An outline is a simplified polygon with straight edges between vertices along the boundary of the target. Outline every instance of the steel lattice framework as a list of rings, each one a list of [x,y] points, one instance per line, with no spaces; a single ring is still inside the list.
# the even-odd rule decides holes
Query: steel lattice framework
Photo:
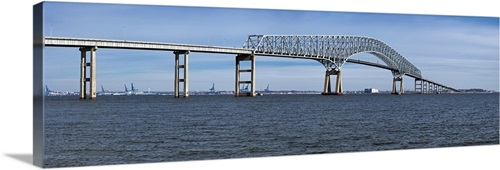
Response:
[[[407,60],[400,54],[392,48],[383,42],[374,38],[359,36],[329,35],[249,35],[244,43],[243,48],[252,49],[257,55],[278,56],[313,59],[322,63],[325,67],[335,69],[340,69],[345,62],[353,55],[360,53],[368,53],[372,54],[381,60],[390,67],[399,71],[393,73],[394,76],[401,76],[406,74],[410,74],[416,77],[422,77],[420,70]]]

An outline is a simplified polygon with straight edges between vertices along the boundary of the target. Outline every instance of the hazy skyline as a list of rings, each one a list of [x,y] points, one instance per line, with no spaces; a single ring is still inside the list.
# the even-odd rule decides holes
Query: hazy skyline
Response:
[[[493,90],[499,90],[498,68],[499,58],[499,18],[447,16],[414,15],[305,11],[189,7],[72,3],[64,3],[48,2],[45,7],[45,36],[52,36],[166,42],[241,47],[247,35],[255,34],[318,35],[356,35],[373,37],[385,42],[421,70],[423,76],[455,88],[481,88]],[[107,90],[123,91],[123,85],[133,83],[140,90],[173,91],[174,57],[172,51],[152,51],[105,49],[97,49],[97,86],[103,85]],[[312,90],[321,91],[323,86],[324,68],[321,64],[312,60],[279,58],[257,56],[257,69],[256,74],[257,90],[263,90],[269,83],[271,90]],[[207,91],[214,82],[217,90],[234,90],[234,55],[190,53],[190,91]],[[47,47],[45,52],[44,69],[44,84],[57,91],[77,91],[79,86],[79,52],[77,48],[65,48]],[[389,70],[348,63],[342,68],[344,90],[361,90],[368,87],[389,90],[392,84],[392,75]],[[368,54],[361,54],[352,57],[377,62],[377,58]],[[413,89],[414,78],[405,77],[405,89]]]

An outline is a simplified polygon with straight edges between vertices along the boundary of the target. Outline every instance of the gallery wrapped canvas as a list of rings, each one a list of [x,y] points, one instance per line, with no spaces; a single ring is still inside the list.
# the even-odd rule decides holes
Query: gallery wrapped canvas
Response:
[[[499,19],[494,17],[478,17],[288,10],[87,3],[43,2],[33,6],[33,141],[33,164],[42,167],[64,167],[260,157],[449,147],[499,144],[499,71]]]

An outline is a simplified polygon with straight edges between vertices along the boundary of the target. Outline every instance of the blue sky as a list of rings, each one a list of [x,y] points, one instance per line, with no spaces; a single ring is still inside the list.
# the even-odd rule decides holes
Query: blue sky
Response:
[[[421,70],[423,76],[447,85],[458,88],[481,88],[495,90],[499,90],[499,18],[446,16],[414,15],[305,11],[243,9],[133,5],[118,5],[48,2],[45,7],[45,36],[52,36],[166,42],[241,47],[247,35],[253,34],[348,35],[356,35],[373,37],[383,41],[395,49]],[[123,85],[132,83],[141,90],[173,91],[174,56],[171,51],[157,51],[97,49],[97,85],[102,85],[108,90],[123,91]],[[311,60],[257,56],[257,89],[262,91],[269,83],[271,90],[322,90],[325,70],[321,63]],[[234,90],[234,55],[191,53],[189,57],[190,73],[190,91],[207,91],[214,82],[217,90]],[[77,91],[79,87],[79,52],[77,48],[65,48],[47,47],[45,53],[45,82],[52,90],[63,91]],[[361,90],[368,87],[389,90],[392,84],[392,75],[389,71],[372,67],[348,63],[342,68],[344,90]],[[352,57],[377,62],[377,58],[368,54],[360,54]],[[405,89],[413,89],[413,78],[405,77]]]

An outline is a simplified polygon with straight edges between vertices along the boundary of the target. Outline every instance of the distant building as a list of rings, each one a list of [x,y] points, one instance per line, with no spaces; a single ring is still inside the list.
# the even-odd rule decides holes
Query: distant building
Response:
[[[367,88],[363,91],[366,93],[370,93],[371,94],[375,93],[379,93],[379,90],[374,88]]]

